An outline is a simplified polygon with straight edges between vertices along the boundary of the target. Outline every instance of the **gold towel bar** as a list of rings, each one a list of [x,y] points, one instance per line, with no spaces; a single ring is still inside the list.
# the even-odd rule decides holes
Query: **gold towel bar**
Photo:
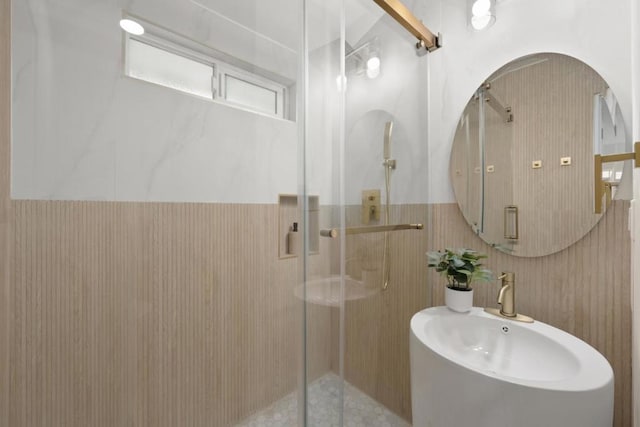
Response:
[[[607,185],[602,179],[602,164],[605,163],[629,160],[634,160],[635,169],[640,167],[640,142],[636,142],[634,145],[634,152],[610,155],[594,155],[594,212],[598,214],[602,213],[602,201],[603,197],[607,191],[611,191],[611,185]],[[607,198],[612,197],[608,193]]]
[[[414,229],[421,230],[424,228],[423,224],[397,224],[393,225],[370,226],[358,227],[349,227],[344,230],[344,234],[348,235],[383,232]],[[340,229],[334,229],[322,229],[319,234],[324,237],[337,238],[340,234]]]

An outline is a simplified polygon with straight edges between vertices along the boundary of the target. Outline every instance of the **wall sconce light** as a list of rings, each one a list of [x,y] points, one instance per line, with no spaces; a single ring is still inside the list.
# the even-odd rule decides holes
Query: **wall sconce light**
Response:
[[[347,84],[347,80],[357,76],[365,75],[370,79],[375,79],[380,75],[381,67],[381,58],[378,38],[374,38],[350,50],[345,57],[345,75],[337,76],[336,81],[338,92],[346,91]]]
[[[378,39],[374,38],[351,51],[346,56],[346,71],[347,75],[358,75],[365,74],[370,79],[374,79],[379,76],[381,69],[381,57]]]
[[[471,18],[470,16],[471,25],[475,30],[480,31],[490,27],[495,21],[495,0],[472,0],[471,9]]]
[[[366,74],[368,78],[373,79],[379,75],[380,71],[380,66],[381,62],[379,56],[376,51],[374,55],[370,56],[366,63]]]

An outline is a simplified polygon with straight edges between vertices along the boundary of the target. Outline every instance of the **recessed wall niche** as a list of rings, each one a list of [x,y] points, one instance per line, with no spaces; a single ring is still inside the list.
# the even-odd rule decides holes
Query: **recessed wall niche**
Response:
[[[298,256],[303,249],[303,235],[302,222],[300,217],[301,211],[298,206],[298,195],[288,194],[279,194],[279,208],[278,251],[278,255],[280,259],[292,258]],[[315,195],[309,195],[307,204],[308,210],[309,234],[309,254],[319,254],[319,197]],[[294,233],[294,224],[297,224],[297,245],[297,249],[291,251],[292,247],[290,233]]]

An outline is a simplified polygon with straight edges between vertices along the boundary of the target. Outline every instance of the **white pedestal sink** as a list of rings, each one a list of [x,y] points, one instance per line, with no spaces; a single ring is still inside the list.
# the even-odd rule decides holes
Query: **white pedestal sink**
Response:
[[[411,321],[410,345],[413,427],[557,427],[611,427],[613,418],[613,372],[607,360],[592,347],[572,335],[538,321],[528,324],[504,319],[485,313],[482,308],[474,308],[468,313],[456,313],[444,307],[434,307],[415,314]]]

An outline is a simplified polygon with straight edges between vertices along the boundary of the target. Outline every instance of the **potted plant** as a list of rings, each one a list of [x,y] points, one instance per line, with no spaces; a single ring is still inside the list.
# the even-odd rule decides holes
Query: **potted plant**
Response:
[[[470,249],[446,249],[443,251],[433,251],[427,252],[428,262],[428,266],[436,269],[442,276],[446,277],[448,282],[445,291],[445,305],[452,310],[459,312],[466,312],[471,309],[473,302],[473,290],[470,285],[475,282],[489,281],[493,280],[493,274],[489,269],[485,268],[482,262],[487,256]]]

